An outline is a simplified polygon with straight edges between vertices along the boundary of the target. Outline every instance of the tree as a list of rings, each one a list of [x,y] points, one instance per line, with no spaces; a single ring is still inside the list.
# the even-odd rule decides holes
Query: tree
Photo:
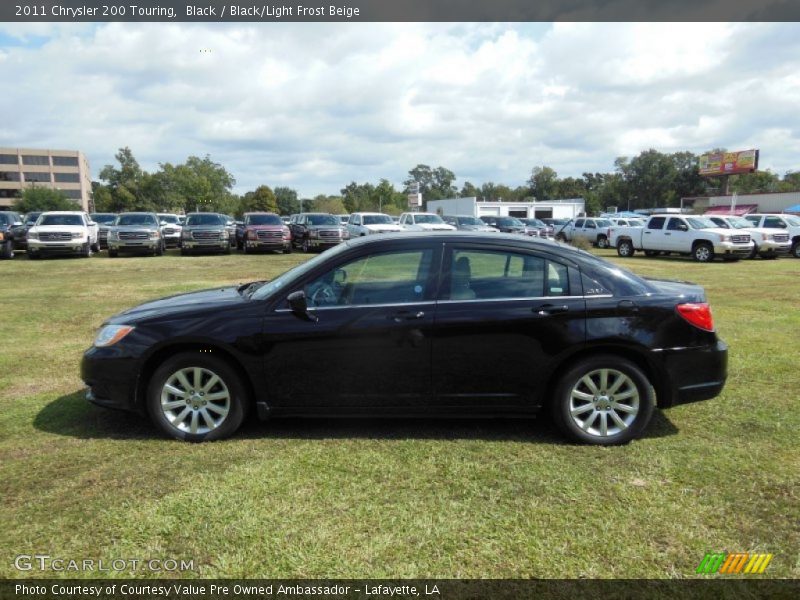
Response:
[[[289,215],[301,212],[300,204],[296,190],[286,187],[275,187],[274,194],[276,199],[278,212],[282,215]]]
[[[313,199],[311,203],[313,211],[334,214],[342,214],[346,213],[345,205],[341,197],[331,196],[320,194]]]
[[[20,196],[13,203],[14,210],[22,214],[36,211],[71,210],[80,210],[80,207],[73,201],[67,198],[62,191],[44,187],[33,185],[23,190]]]
[[[547,200],[555,198],[557,192],[556,185],[558,178],[556,171],[549,167],[545,166],[539,167],[537,166],[532,169],[531,175],[528,181],[530,188],[531,195],[537,200]]]
[[[245,194],[241,202],[241,212],[278,212],[278,207],[276,197],[272,189],[265,185],[260,185],[256,190]]]
[[[100,180],[108,182],[107,187],[111,198],[107,209],[113,212],[119,212],[135,210],[151,210],[155,208],[149,198],[144,196],[142,187],[145,174],[134,157],[129,147],[119,148],[119,150],[115,157],[119,164],[119,168],[107,164],[99,174]]]
[[[96,181],[92,181],[92,189],[95,211],[100,212],[113,212],[113,197],[108,187]]]
[[[236,179],[221,165],[212,161],[208,154],[203,159],[191,155],[185,163],[174,166],[169,163],[160,164],[161,172],[156,175],[159,185],[152,187],[162,193],[162,200],[155,203],[169,202],[174,206],[183,208],[188,211],[196,210],[228,213],[240,210],[239,201],[230,193]]]
[[[466,181],[463,186],[459,194],[462,197],[476,197],[480,196],[480,190],[476,187],[470,182]]]
[[[403,182],[406,187],[405,192],[410,194],[410,185],[416,183],[419,185],[419,191],[423,196],[424,200],[434,200],[454,197],[457,193],[457,189],[453,184],[456,178],[454,173],[448,169],[440,166],[433,170],[429,165],[419,164],[408,172],[410,177]]]
[[[374,210],[373,205],[373,197],[375,193],[375,187],[370,183],[359,184],[352,182],[340,190],[344,208],[347,213]]]

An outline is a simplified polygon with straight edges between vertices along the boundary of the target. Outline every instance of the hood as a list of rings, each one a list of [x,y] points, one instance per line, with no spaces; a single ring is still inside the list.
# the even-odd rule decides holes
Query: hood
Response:
[[[148,231],[146,232],[159,230],[159,225],[143,225],[139,224],[137,225],[120,225],[108,226],[108,231]]]
[[[147,302],[117,314],[109,319],[107,323],[120,324],[133,324],[154,317],[162,317],[186,312],[205,311],[216,311],[229,307],[242,304],[247,301],[238,291],[238,287],[226,287],[181,294]]]
[[[430,223],[420,223],[416,225],[424,230],[456,230],[456,228],[450,225],[443,223],[438,224]]]
[[[275,225],[277,224],[269,225],[265,225],[245,225],[244,229],[248,231],[256,231],[260,230],[273,231],[282,231],[287,226],[283,225]]]
[[[380,232],[397,231],[403,231],[403,228],[398,225],[391,224],[385,223],[380,224],[372,224],[362,226],[370,231]]]
[[[68,232],[83,232],[87,227],[83,225],[40,225],[29,228],[29,232]]]
[[[487,225],[464,225],[461,230],[470,231],[497,232],[500,232],[497,228]]]
[[[707,228],[700,230],[694,230],[697,231],[701,231],[714,233],[721,236],[742,235],[746,234],[749,235],[749,232],[746,230],[741,230],[729,229],[714,227],[716,228]],[[736,232],[741,231],[741,234]]]

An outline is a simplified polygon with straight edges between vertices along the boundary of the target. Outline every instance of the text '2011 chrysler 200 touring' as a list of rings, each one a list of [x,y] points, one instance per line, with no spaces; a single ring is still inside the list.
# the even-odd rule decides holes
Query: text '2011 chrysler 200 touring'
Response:
[[[82,378],[89,387],[87,398],[98,405],[140,411],[170,436],[191,441],[219,439],[232,435],[252,408],[262,418],[284,416],[450,416],[521,417],[546,409],[569,439],[603,445],[624,443],[643,434],[656,405],[663,408],[718,396],[726,380],[727,346],[717,337],[703,288],[689,283],[643,279],[598,257],[562,244],[506,234],[445,232],[361,237],[323,253],[272,280],[178,295],[149,302],[114,316],[105,323],[82,361]]]

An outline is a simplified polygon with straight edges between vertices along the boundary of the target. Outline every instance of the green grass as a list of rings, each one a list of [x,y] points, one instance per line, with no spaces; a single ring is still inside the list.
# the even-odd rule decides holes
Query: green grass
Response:
[[[706,287],[721,336],[730,344],[729,381],[721,397],[656,413],[646,438],[618,449],[567,445],[547,422],[328,422],[320,421],[248,422],[234,440],[195,446],[164,439],[140,417],[93,407],[83,400],[78,370],[80,357],[105,317],[148,299],[183,291],[271,277],[305,259],[302,255],[178,257],[173,250],[164,258],[62,259],[33,262],[21,257],[0,264],[4,282],[0,366],[0,577],[50,576],[54,573],[19,573],[12,565],[15,555],[41,553],[73,559],[164,558],[195,559],[194,577],[690,577],[706,551],[757,551],[775,554],[767,574],[779,577],[799,577],[800,465],[798,454],[800,367],[797,356],[800,327],[800,261],[791,259],[700,265],[686,259],[638,257],[621,262],[643,275],[691,280]]]

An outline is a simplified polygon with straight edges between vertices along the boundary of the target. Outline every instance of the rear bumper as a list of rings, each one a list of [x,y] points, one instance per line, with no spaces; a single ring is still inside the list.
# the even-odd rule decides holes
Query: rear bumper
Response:
[[[714,398],[722,392],[727,378],[728,346],[721,340],[717,340],[716,345],[693,348],[678,348],[653,351],[661,362],[667,377],[667,381],[662,390],[668,393],[659,397],[659,407],[665,408],[677,405]]]

